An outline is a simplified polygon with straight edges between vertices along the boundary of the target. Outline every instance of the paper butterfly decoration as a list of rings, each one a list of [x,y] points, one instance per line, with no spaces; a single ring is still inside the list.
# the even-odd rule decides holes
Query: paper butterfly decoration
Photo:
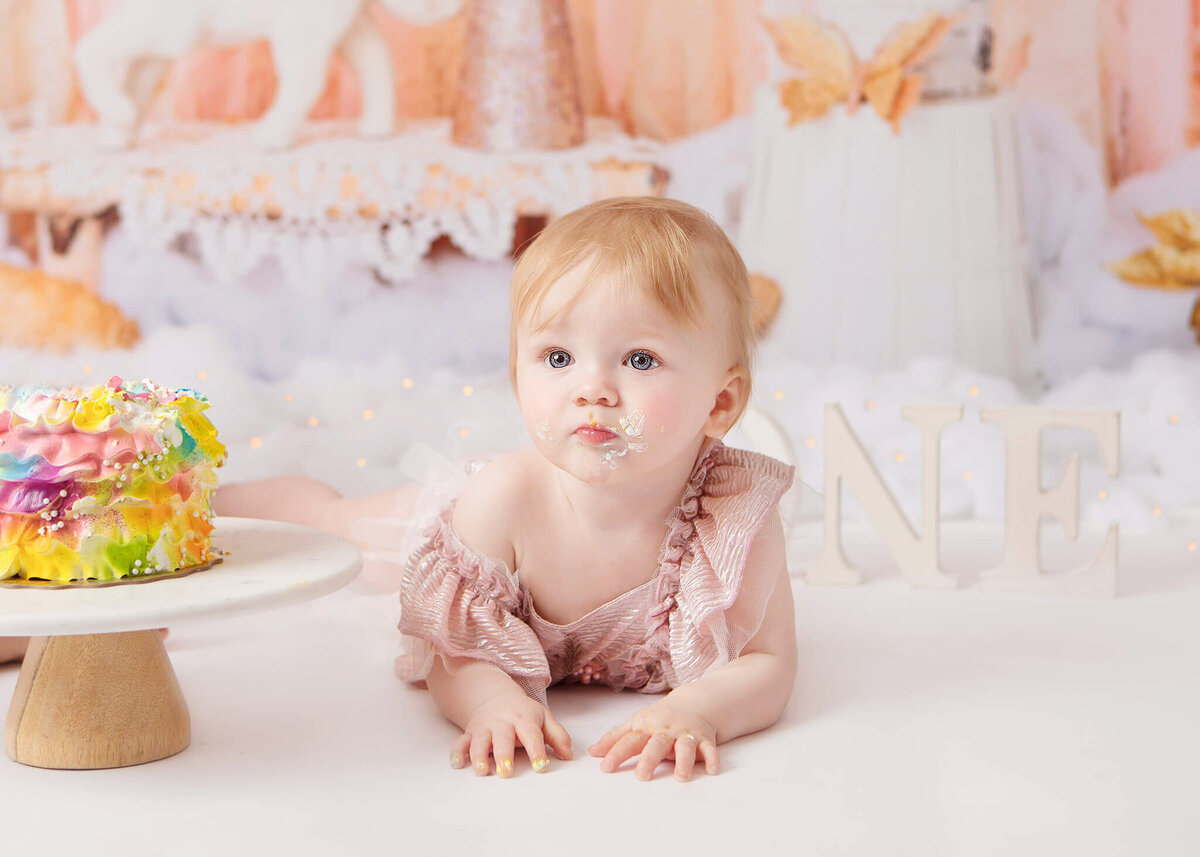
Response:
[[[1109,269],[1131,284],[1170,290],[1184,289],[1200,285],[1200,213],[1181,208],[1171,210],[1151,218],[1138,213],[1138,219],[1158,238],[1159,244],[1116,262],[1108,264]]]
[[[1123,279],[1136,285],[1174,291],[1200,286],[1200,213],[1178,207],[1151,218],[1138,213],[1138,218],[1154,235],[1160,243],[1117,262],[1109,263],[1108,268]],[[1200,342],[1200,298],[1192,307],[1189,323]]]
[[[781,86],[781,101],[790,113],[789,126],[822,116],[838,103],[845,103],[851,112],[864,100],[898,133],[901,119],[918,99],[923,78],[912,69],[927,58],[955,21],[955,17],[931,13],[918,21],[903,25],[884,42],[869,61],[863,62],[856,57],[845,34],[836,27],[805,16],[795,16],[763,21],[783,60],[788,66],[802,72],[803,76],[786,79]]]

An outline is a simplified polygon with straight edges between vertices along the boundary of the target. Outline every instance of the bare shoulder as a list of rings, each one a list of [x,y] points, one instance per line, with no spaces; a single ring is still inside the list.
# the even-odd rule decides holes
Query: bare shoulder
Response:
[[[515,563],[514,546],[520,520],[528,507],[535,482],[532,463],[527,450],[504,455],[493,460],[471,477],[456,503],[451,524],[459,538],[474,551],[503,560],[513,570]]]

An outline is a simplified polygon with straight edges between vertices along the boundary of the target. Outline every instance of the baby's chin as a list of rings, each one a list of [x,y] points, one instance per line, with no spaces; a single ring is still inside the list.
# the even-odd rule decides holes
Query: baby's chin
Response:
[[[611,448],[580,446],[566,450],[564,455],[550,455],[539,444],[538,448],[544,459],[560,471],[590,486],[598,487],[623,483],[637,470],[627,458],[630,454],[624,446],[615,446]]]

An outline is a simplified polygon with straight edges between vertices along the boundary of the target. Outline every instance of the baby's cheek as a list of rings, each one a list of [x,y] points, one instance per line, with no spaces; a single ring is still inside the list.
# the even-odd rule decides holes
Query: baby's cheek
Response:
[[[523,393],[520,400],[522,416],[530,436],[536,440],[546,441],[550,438],[551,428],[554,424],[553,408],[545,401],[546,397],[537,395],[536,392],[529,394]]]
[[[646,426],[645,435],[652,436],[666,434],[679,429],[682,423],[688,420],[688,401],[680,396],[665,393],[647,402],[644,409]]]

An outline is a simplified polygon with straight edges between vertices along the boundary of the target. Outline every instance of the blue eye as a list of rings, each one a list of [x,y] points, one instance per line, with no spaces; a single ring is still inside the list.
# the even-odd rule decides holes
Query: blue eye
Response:
[[[631,354],[627,359],[627,364],[637,371],[647,371],[661,365],[657,358],[647,352],[639,351]]]
[[[560,349],[554,349],[545,355],[544,362],[549,368],[558,369],[564,368],[573,362],[570,353]]]

